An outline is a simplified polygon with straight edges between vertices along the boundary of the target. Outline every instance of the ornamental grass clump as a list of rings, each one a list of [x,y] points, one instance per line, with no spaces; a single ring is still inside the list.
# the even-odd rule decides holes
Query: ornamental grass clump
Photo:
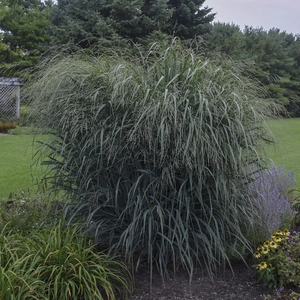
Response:
[[[258,280],[269,287],[279,287],[283,288],[288,286],[300,287],[300,245],[300,233],[295,231],[290,233],[288,229],[282,230],[278,230],[272,235],[270,239],[266,241],[258,247],[254,254],[257,261],[254,267],[258,270]]]
[[[42,145],[49,159],[44,161],[49,167],[53,187],[67,192],[73,202],[68,211],[71,220],[81,219],[98,241],[109,247],[111,253],[122,253],[126,261],[138,267],[141,262],[147,263],[152,277],[153,267],[157,267],[162,277],[167,277],[171,265],[175,273],[178,267],[184,267],[191,275],[197,265],[213,273],[219,265],[229,261],[228,254],[241,255],[240,249],[251,249],[246,236],[252,230],[256,212],[247,189],[247,183],[254,166],[260,170],[261,159],[258,149],[270,137],[262,121],[273,112],[272,102],[261,98],[263,91],[246,76],[243,68],[229,60],[216,58],[210,60],[175,40],[169,45],[153,44],[146,54],[138,57],[110,53],[99,57],[89,57],[79,54],[66,57],[55,57],[45,62],[35,74],[35,81],[28,92],[33,97],[32,106],[35,114],[40,116],[39,125],[53,133],[52,139]]]
[[[0,245],[0,299],[10,299],[14,300],[35,299],[43,300],[52,299],[68,300],[73,299],[88,299],[92,300],[117,299],[122,295],[125,300],[132,291],[131,277],[124,264],[111,258],[104,253],[95,251],[95,246],[86,235],[83,235],[79,226],[65,227],[61,222],[54,226],[37,231],[33,231],[27,235],[4,228],[1,232]]]

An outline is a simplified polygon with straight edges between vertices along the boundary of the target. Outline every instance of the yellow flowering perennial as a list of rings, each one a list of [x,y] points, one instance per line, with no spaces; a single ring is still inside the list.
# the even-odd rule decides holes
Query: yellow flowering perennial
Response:
[[[278,234],[276,234],[274,238],[274,241],[277,243],[281,242],[282,240],[281,236]]]
[[[259,258],[267,254],[271,251],[275,251],[271,249],[275,249],[279,247],[281,241],[285,239],[288,239],[289,234],[290,236],[290,231],[287,229],[282,230],[278,230],[272,235],[270,240],[269,241],[265,241],[262,245],[258,246],[255,252],[254,251],[254,256],[255,258]],[[258,265],[257,269],[262,270],[266,268],[267,268],[267,264],[264,262],[263,262]]]
[[[275,241],[271,241],[270,243],[270,247],[273,248],[277,248],[278,246],[278,245]]]
[[[255,258],[260,258],[261,256],[260,252],[258,251],[257,250],[254,254]]]
[[[265,262],[260,262],[262,263],[258,264],[256,268],[260,270],[266,269],[267,267],[267,263]]]
[[[264,248],[263,246],[262,254],[266,254],[269,253],[270,250],[269,247],[265,246]]]
[[[284,232],[283,230],[284,235],[289,236],[290,235],[290,231],[288,229],[284,229]]]
[[[257,248],[257,252],[261,253],[263,249],[263,248],[264,247],[260,246]]]
[[[276,255],[276,253],[281,250],[278,250],[282,244],[283,240],[289,239],[290,231],[287,229],[282,230],[284,231],[278,230],[272,234],[271,239],[264,242],[263,244],[259,245],[254,253],[254,257],[259,260],[257,262],[262,261],[258,264],[254,265],[258,271],[262,271],[262,276],[266,276],[263,274],[265,274],[263,270],[267,269],[268,270],[267,268],[271,267],[271,263],[269,267],[268,264],[270,255],[272,257],[273,254]]]

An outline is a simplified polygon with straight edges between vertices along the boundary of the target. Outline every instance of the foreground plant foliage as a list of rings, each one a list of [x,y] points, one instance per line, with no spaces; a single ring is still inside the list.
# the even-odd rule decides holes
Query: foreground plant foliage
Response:
[[[96,252],[94,245],[90,243],[89,239],[81,233],[81,228],[78,226],[64,227],[60,222],[58,225],[44,229],[39,231],[33,230],[30,235],[25,235],[19,232],[10,231],[5,228],[1,231],[0,248],[0,261],[1,265],[0,274],[0,299],[11,299],[15,300],[34,299],[64,299],[68,300],[73,299],[116,299],[118,295],[122,295],[126,298],[132,290],[130,275],[123,264],[110,258],[105,254]]]
[[[246,77],[239,66],[228,60],[208,60],[199,53],[184,47],[176,40],[168,46],[154,44],[147,53],[137,58],[112,54],[96,57],[88,57],[77,55],[62,58],[57,56],[45,62],[29,91],[33,99],[32,105],[35,113],[40,115],[40,125],[53,132],[53,138],[43,145],[49,159],[44,162],[49,165],[54,186],[68,192],[74,204],[69,209],[72,218],[82,217],[88,229],[94,232],[96,239],[109,246],[112,253],[122,253],[127,261],[138,265],[142,261],[147,261],[151,275],[154,264],[158,268],[162,277],[167,277],[170,263],[174,270],[182,266],[192,275],[195,266],[199,264],[210,272],[228,260],[228,253],[239,256],[242,250],[250,247],[246,237],[253,228],[253,222],[256,212],[247,190],[247,184],[250,173],[260,168],[263,162],[257,150],[269,136],[262,123],[273,108],[271,102],[261,98],[263,91]]]

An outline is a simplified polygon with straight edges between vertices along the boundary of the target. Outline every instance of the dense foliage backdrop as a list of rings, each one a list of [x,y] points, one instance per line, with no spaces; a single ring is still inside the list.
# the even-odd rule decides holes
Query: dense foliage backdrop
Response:
[[[243,29],[234,24],[212,23],[215,16],[213,9],[206,6],[204,0],[136,0],[132,1],[108,0],[103,1],[97,0],[80,1],[74,0],[43,1],[39,0],[30,1],[26,0],[5,0],[0,2],[0,76],[17,76],[19,71],[37,64],[42,53],[57,52],[66,47],[72,51],[87,49],[92,53],[98,52],[111,47],[129,50],[134,56],[135,50],[132,43],[150,44],[154,41],[169,40],[176,36],[182,39],[188,39],[201,38],[205,40],[208,56],[216,51],[239,61],[252,61],[253,76],[263,84],[269,93],[277,102],[283,104],[291,116],[300,116],[300,37],[275,28],[267,31],[262,28],[254,28],[247,26]]]
[[[52,6],[51,2],[45,2],[38,0],[28,1],[30,0],[5,0],[0,2],[0,76],[9,76],[19,74],[19,71],[37,64],[40,56],[45,50],[50,38],[45,29],[50,25],[49,14],[49,8]]]

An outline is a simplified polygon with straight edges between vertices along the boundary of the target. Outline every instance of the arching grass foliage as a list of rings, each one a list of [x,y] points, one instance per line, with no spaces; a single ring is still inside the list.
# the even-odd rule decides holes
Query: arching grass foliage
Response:
[[[46,227],[39,230],[31,230],[31,234],[26,236],[16,230],[10,230],[6,227],[1,229],[0,248],[1,246],[0,257],[1,266],[0,273],[0,295],[1,299],[21,300],[26,299],[59,299],[63,300],[80,299],[102,300],[107,299],[117,300],[121,294],[123,299],[127,299],[132,290],[130,275],[123,263],[117,261],[102,253],[96,253],[95,246],[81,231],[81,227],[75,225],[67,227],[60,222],[52,227]],[[9,228],[14,226],[8,224]]]
[[[122,253],[127,261],[137,264],[146,260],[152,275],[152,267],[156,265],[163,277],[167,277],[170,263],[175,270],[182,265],[192,275],[195,266],[200,265],[212,273],[218,265],[227,261],[229,253],[239,256],[242,248],[250,248],[247,238],[248,231],[252,231],[255,212],[246,185],[250,174],[263,163],[258,150],[269,136],[262,124],[273,108],[272,103],[263,98],[263,90],[244,75],[244,69],[229,60],[219,59],[209,60],[175,40],[169,47],[153,44],[149,51],[137,58],[113,54],[96,57],[86,57],[79,54],[65,57],[55,57],[44,63],[29,91],[33,99],[32,105],[40,117],[39,124],[53,133],[53,138],[44,144],[54,186],[68,192],[74,204],[70,209],[73,218],[83,217],[88,228],[94,232],[96,239],[108,246],[112,252]]]

